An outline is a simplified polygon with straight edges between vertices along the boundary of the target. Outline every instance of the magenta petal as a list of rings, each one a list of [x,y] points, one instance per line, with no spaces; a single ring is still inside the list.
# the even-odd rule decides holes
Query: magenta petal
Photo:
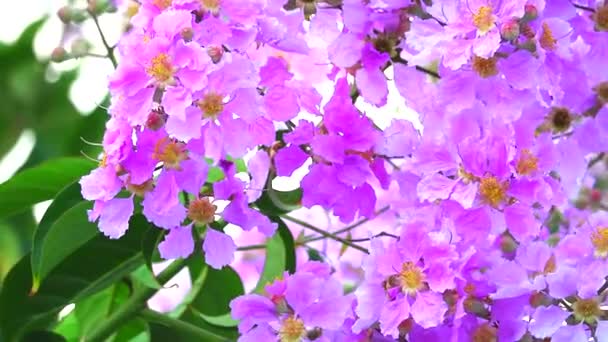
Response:
[[[133,198],[116,198],[104,203],[104,204],[101,210],[99,221],[99,227],[103,234],[113,239],[117,239],[124,235],[129,226],[129,221],[134,212]]]
[[[295,145],[290,145],[284,148],[279,149],[275,155],[274,160],[276,171],[278,176],[291,176],[291,174],[305,163],[309,156],[299,146]]]
[[[236,246],[231,237],[224,233],[211,228],[208,228],[203,244],[203,249],[205,253],[205,259],[207,264],[214,268],[219,269],[231,263],[234,259],[234,254],[236,250]]]
[[[400,297],[384,306],[381,313],[379,321],[381,330],[383,334],[395,338],[399,337],[399,326],[401,322],[408,318],[410,313],[410,306],[405,297]]]
[[[550,337],[561,327],[565,320],[570,314],[569,312],[556,306],[545,307],[538,307],[532,316],[532,321],[529,326],[529,330],[532,334],[534,336],[538,338],[543,338]]]
[[[166,259],[185,258],[192,254],[194,247],[194,241],[192,235],[192,225],[182,227],[176,227],[170,230],[163,240],[158,246],[161,258]]]

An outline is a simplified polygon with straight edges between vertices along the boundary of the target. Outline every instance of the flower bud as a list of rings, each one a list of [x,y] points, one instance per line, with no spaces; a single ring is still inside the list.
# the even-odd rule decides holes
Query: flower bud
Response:
[[[52,51],[51,56],[51,61],[58,63],[62,62],[71,58],[71,57],[63,47],[57,47]]]
[[[519,24],[516,20],[509,20],[502,24],[500,32],[502,37],[507,40],[510,41],[517,39],[520,33]]]
[[[214,45],[212,46],[208,46],[207,48],[207,52],[213,63],[218,63],[221,59],[223,55],[224,51],[223,46]]]
[[[506,254],[510,254],[516,251],[518,245],[514,238],[509,234],[504,234],[499,237],[499,243],[501,251]]]
[[[76,9],[72,8],[70,14],[70,21],[74,23],[79,23],[83,22],[87,19],[89,18],[87,11],[79,9]]]
[[[552,301],[552,298],[546,294],[542,292],[535,292],[533,293],[532,293],[529,299],[529,304],[534,308],[536,308],[542,306],[547,306],[551,305]]]
[[[73,9],[69,6],[63,6],[57,11],[57,15],[62,22],[64,23],[68,23],[71,21]]]
[[[525,13],[523,19],[522,17],[522,21],[527,23],[538,18],[538,10],[535,5],[530,4],[526,4],[525,7]]]
[[[113,5],[110,0],[88,0],[88,2],[87,11],[92,14],[97,15],[104,14],[102,13],[115,11],[115,9]]]
[[[597,95],[599,101],[603,104],[608,104],[608,81],[601,83],[595,87],[593,88]]]
[[[90,48],[90,44],[85,40],[81,38],[78,38],[72,42],[70,49],[71,53],[74,57],[82,57],[86,55],[89,52]]]
[[[164,126],[165,123],[165,119],[164,114],[158,111],[151,111],[148,116],[147,120],[146,121],[146,127],[153,130],[157,130]]]

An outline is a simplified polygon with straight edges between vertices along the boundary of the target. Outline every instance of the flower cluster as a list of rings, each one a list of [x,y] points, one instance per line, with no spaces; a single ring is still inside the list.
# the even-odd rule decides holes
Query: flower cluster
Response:
[[[233,300],[231,307],[244,341],[542,341],[608,341],[607,291],[608,261],[607,167],[608,133],[608,0],[451,0],[407,1],[385,0],[252,0],[143,0],[131,14],[130,28],[118,45],[121,60],[109,83],[112,100],[99,167],[81,180],[83,197],[96,203],[89,214],[106,236],[121,238],[133,213],[139,209],[150,222],[168,232],[158,247],[163,258],[187,257],[201,240],[207,264],[218,269],[233,262],[237,246],[218,221],[271,236],[278,226],[253,205],[275,176],[288,177],[303,169],[301,206],[320,207],[346,224],[364,218],[376,226],[346,228],[328,236],[343,257],[345,245],[361,243],[348,253],[369,252],[351,267],[359,271],[354,290],[347,294],[331,260],[325,263],[300,261],[297,271],[267,285],[262,294],[249,294]],[[393,116],[385,128],[377,122],[378,114],[395,97],[400,107],[416,111],[421,125]],[[247,157],[246,178],[234,161]],[[382,221],[374,220],[382,202],[388,203]],[[221,180],[211,181],[210,172],[221,171]]]

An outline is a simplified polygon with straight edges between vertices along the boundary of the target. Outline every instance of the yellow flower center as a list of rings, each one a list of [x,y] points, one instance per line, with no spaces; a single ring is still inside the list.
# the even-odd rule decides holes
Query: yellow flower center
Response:
[[[214,216],[218,206],[213,205],[207,198],[200,198],[202,199],[197,199],[191,202],[188,208],[188,217],[195,222],[201,224],[208,224],[214,221]]]
[[[523,175],[529,175],[538,169],[538,158],[534,156],[530,150],[524,149],[521,154],[517,162],[516,166],[516,170],[518,174]]]
[[[542,48],[546,50],[550,50],[551,51],[555,49],[557,41],[547,23],[543,23],[542,26],[542,31],[541,35],[539,39],[539,42]]]
[[[478,56],[474,56],[473,59],[472,66],[474,70],[479,76],[483,78],[487,78],[498,74],[498,69],[496,63],[496,57],[491,57],[486,59]]]
[[[593,299],[580,299],[575,302],[572,307],[574,312],[575,317],[579,320],[584,321],[589,324],[591,324],[596,321],[598,316],[602,315],[602,311],[599,304],[597,300],[592,298]]]
[[[133,0],[129,0],[126,12],[126,16],[129,18],[131,18],[137,14],[139,10],[140,6],[141,5],[137,2]]]
[[[608,3],[607,3],[603,6],[598,7],[593,16],[593,18],[596,24],[595,27],[598,31],[608,31]]]
[[[477,13],[473,14],[473,22],[476,27],[480,33],[487,33],[491,28],[494,24],[494,17],[492,12],[492,8],[489,6],[482,6],[478,9]]]
[[[300,342],[305,332],[305,329],[303,321],[299,319],[292,316],[289,316],[284,320],[281,328],[279,332],[280,340],[282,342]]]
[[[595,231],[591,233],[591,241],[595,249],[595,255],[599,257],[608,257],[608,227],[598,227]]]
[[[142,197],[148,192],[152,190],[154,186],[153,180],[148,180],[141,184],[134,184],[130,182],[130,176],[126,183],[126,186],[127,190],[136,195]]]
[[[210,12],[215,15],[219,13],[220,4],[221,0],[200,0],[200,3],[203,10],[206,10]]]
[[[414,294],[418,291],[423,287],[423,283],[425,279],[425,275],[421,269],[412,262],[406,262],[402,265],[402,269],[399,274],[400,284],[404,293],[409,294]]]
[[[215,119],[223,111],[224,107],[223,98],[221,95],[214,92],[210,92],[204,96],[201,100],[197,101],[197,105],[202,112],[204,118]]]
[[[152,0],[152,4],[156,6],[158,9],[162,11],[171,6],[172,2],[172,0]]]
[[[163,162],[165,168],[176,169],[180,169],[179,163],[187,158],[187,153],[185,147],[183,143],[177,142],[172,141],[165,137],[159,140],[155,145],[153,154],[153,158],[162,162]]]
[[[498,341],[497,334],[497,329],[487,323],[486,323],[476,328],[473,334],[472,339],[473,342],[494,342]]]
[[[482,177],[479,187],[479,192],[485,202],[489,204],[494,207],[496,207],[505,200],[506,194],[505,195],[506,186],[498,181],[498,179],[492,176],[488,176],[483,178]]]
[[[173,78],[175,70],[171,63],[170,57],[164,53],[160,53],[152,59],[149,66],[146,70],[149,75],[155,78],[158,83],[165,84],[169,84],[173,82]]]

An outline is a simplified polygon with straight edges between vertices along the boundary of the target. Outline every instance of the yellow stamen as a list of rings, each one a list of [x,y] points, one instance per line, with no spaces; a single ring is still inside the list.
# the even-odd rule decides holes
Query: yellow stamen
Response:
[[[608,256],[608,227],[599,227],[591,233],[591,242],[595,249],[595,255],[602,258]]]
[[[538,170],[538,158],[533,155],[531,151],[527,149],[523,149],[519,158],[516,165],[516,170],[518,174],[523,175],[529,175]]]
[[[215,119],[223,111],[224,107],[223,98],[221,95],[214,92],[210,92],[205,95],[201,100],[197,101],[197,105],[202,112],[204,118]]]
[[[200,2],[202,9],[210,12],[215,15],[219,14],[220,4],[221,0],[200,0]]]
[[[300,342],[305,332],[305,329],[303,321],[299,319],[292,316],[288,316],[283,322],[279,332],[280,340],[282,342]]]
[[[479,187],[479,192],[485,202],[489,204],[494,207],[496,207],[504,201],[506,197],[506,186],[498,181],[498,179],[492,176],[489,176],[482,178]]]
[[[152,4],[156,6],[161,11],[166,9],[171,6],[172,2],[172,0],[152,0]]]
[[[166,137],[159,140],[154,147],[153,158],[163,162],[165,168],[180,169],[180,162],[187,159],[187,153],[185,147],[183,143],[171,141]]]
[[[412,262],[406,262],[402,265],[402,269],[399,275],[402,291],[407,294],[414,294],[424,287],[425,275],[421,269]]]
[[[543,23],[542,26],[542,31],[541,35],[539,39],[539,42],[542,48],[546,50],[550,50],[551,51],[555,49],[557,41],[554,36],[550,28],[547,23]]]
[[[477,74],[483,78],[488,78],[497,74],[498,74],[498,69],[496,63],[496,57],[491,57],[486,59],[478,56],[474,56],[472,64],[473,69],[477,72]]]
[[[481,6],[478,10],[473,16],[473,23],[477,28],[479,32],[483,34],[488,32],[494,24],[494,17],[492,12],[492,8],[488,6]]]
[[[592,299],[580,299],[575,302],[572,306],[574,312],[574,316],[580,321],[584,321],[589,324],[594,323],[601,314],[602,316],[602,311],[598,302],[596,299],[590,298]]]
[[[214,217],[217,207],[210,202],[208,198],[200,198],[202,199],[197,199],[191,202],[188,208],[188,217],[195,222],[201,224],[208,224],[214,221]]]
[[[156,81],[162,84],[169,84],[173,82],[173,78],[175,70],[171,63],[170,57],[164,53],[160,53],[152,59],[149,66],[146,70],[148,74],[156,79]]]

